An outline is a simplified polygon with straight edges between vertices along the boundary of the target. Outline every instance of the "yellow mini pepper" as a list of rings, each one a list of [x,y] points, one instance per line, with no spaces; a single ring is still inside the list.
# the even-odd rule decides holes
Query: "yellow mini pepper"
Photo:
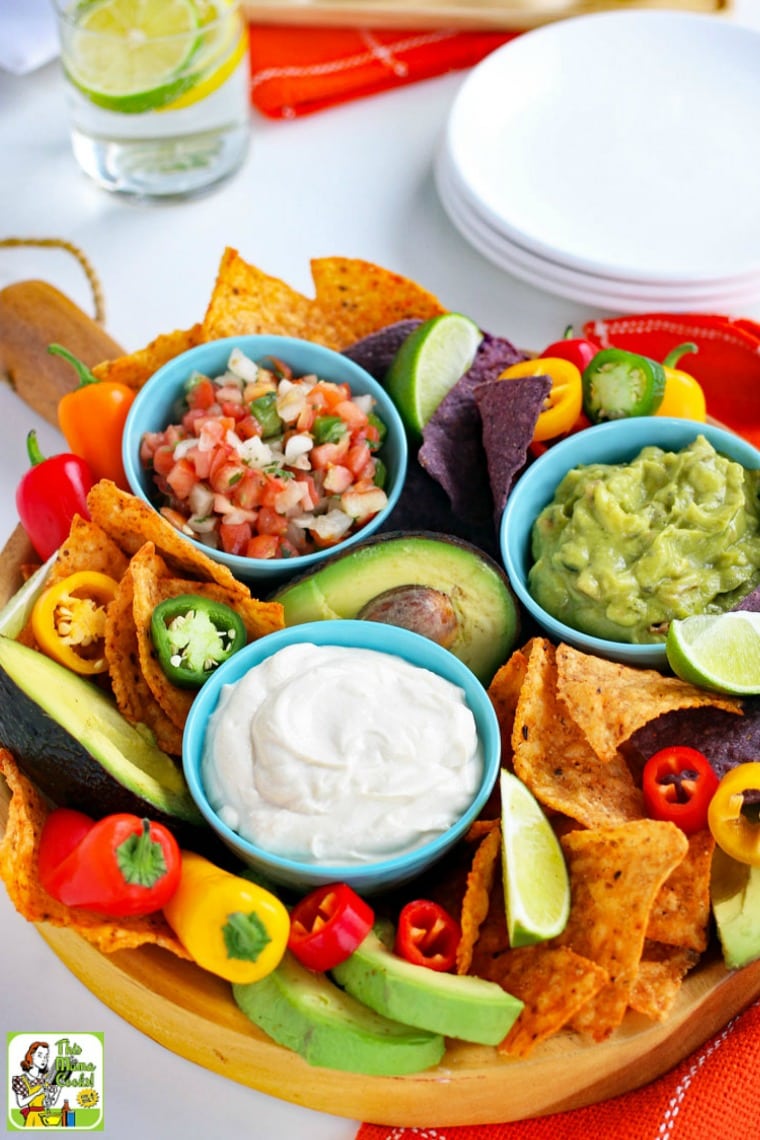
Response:
[[[697,380],[689,374],[675,367],[681,357],[687,353],[693,353],[698,351],[697,345],[690,341],[677,346],[666,356],[662,363],[665,374],[665,388],[662,401],[656,413],[659,416],[669,416],[706,422],[706,400],[701,386]]]
[[[290,930],[289,912],[275,895],[254,883],[222,869],[196,853],[183,851],[180,885],[164,909],[166,919],[194,961],[203,968],[233,983],[245,984],[260,980],[274,970],[284,955]]]
[[[115,596],[118,586],[114,579],[104,573],[86,570],[70,575],[44,590],[37,599],[31,614],[32,631],[41,651],[77,674],[89,676],[105,672],[107,668],[105,653],[106,607]]]
[[[752,865],[760,865],[760,822],[758,818],[758,800],[760,796],[760,762],[744,762],[729,770],[722,778],[710,802],[708,809],[708,824],[716,843],[728,855],[739,862]]]
[[[555,438],[571,429],[579,418],[582,406],[582,386],[580,370],[572,362],[556,357],[542,357],[523,361],[511,366],[501,373],[498,379],[516,379],[524,377],[546,376],[551,380],[552,386],[543,409],[540,414],[534,431],[533,440],[539,442]]]

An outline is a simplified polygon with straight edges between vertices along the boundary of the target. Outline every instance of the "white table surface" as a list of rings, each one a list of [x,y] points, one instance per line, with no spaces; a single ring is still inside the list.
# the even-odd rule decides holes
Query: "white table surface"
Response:
[[[90,184],[76,169],[69,147],[61,77],[56,63],[23,78],[0,73],[0,237],[63,237],[85,250],[103,284],[109,333],[128,350],[141,347],[160,332],[188,327],[203,316],[224,247],[235,246],[246,260],[310,294],[309,258],[333,255],[363,257],[420,281],[449,307],[469,313],[488,331],[508,336],[519,345],[538,348],[561,335],[564,327],[615,311],[590,309],[523,285],[482,258],[453,230],[437,198],[431,176],[431,161],[450,106],[465,73],[452,74],[289,122],[273,122],[253,115],[251,151],[246,166],[234,180],[206,198],[182,204],[145,206],[118,199]],[[3,978],[0,1031],[103,1031],[105,1035],[105,1136],[110,1140],[131,1140],[136,1135],[199,1138],[210,1134],[310,1140],[351,1140],[357,1122],[306,1110],[225,1080],[170,1053],[117,1017],[68,972],[31,926],[19,918],[0,889],[0,974]],[[0,536],[9,535],[17,522],[12,491],[26,467],[25,436],[35,426],[44,451],[60,451],[63,439],[0,383]],[[76,261],[62,251],[0,249],[0,286],[37,277],[52,283],[91,314],[90,288]],[[760,5],[754,0],[736,0],[732,18],[760,29]],[[760,311],[737,314],[760,319]]]

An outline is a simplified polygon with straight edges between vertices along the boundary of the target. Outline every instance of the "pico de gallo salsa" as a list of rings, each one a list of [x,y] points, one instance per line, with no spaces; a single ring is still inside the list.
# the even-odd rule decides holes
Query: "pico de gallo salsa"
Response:
[[[314,375],[295,376],[287,363],[271,358],[259,364],[235,347],[231,353],[225,373],[214,378],[195,372],[188,380],[181,418],[161,431],[145,433],[141,442],[140,461],[153,475],[161,514],[184,534],[227,553],[266,559],[300,556],[336,544],[359,529],[386,505],[385,468],[379,454],[387,428],[374,411],[374,398],[368,394],[352,394],[349,384],[332,382]]]

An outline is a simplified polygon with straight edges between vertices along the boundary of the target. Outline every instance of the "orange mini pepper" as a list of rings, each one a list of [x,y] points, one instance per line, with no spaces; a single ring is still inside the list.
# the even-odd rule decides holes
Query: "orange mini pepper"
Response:
[[[102,478],[111,480],[124,491],[129,489],[121,457],[124,424],[136,394],[133,389],[117,381],[98,380],[88,367],[61,345],[52,344],[47,347],[50,354],[61,356],[76,369],[80,381],[78,387],[61,398],[58,405],[58,419],[60,428],[72,452],[86,461],[96,482]]]
[[[582,409],[582,386],[580,370],[571,362],[558,357],[542,357],[523,361],[511,366],[501,373],[498,379],[515,379],[523,377],[548,376],[553,384],[536,424],[533,440],[538,442],[552,439],[570,430],[577,421]]]

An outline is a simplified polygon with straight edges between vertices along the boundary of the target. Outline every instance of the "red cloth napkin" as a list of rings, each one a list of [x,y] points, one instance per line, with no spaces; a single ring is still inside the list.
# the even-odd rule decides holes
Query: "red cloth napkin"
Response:
[[[639,1090],[587,1108],[514,1123],[452,1127],[406,1128],[361,1124],[355,1140],[610,1140],[611,1136],[627,1140],[744,1140],[756,1136],[760,1114],[760,1002],[756,1002],[668,1074]],[[589,1066],[594,1062],[589,1050]]]
[[[252,24],[249,29],[251,73],[251,99],[257,109],[270,118],[291,118],[315,112],[332,105],[473,65],[519,33],[459,32],[451,30],[390,30],[315,28]]]

